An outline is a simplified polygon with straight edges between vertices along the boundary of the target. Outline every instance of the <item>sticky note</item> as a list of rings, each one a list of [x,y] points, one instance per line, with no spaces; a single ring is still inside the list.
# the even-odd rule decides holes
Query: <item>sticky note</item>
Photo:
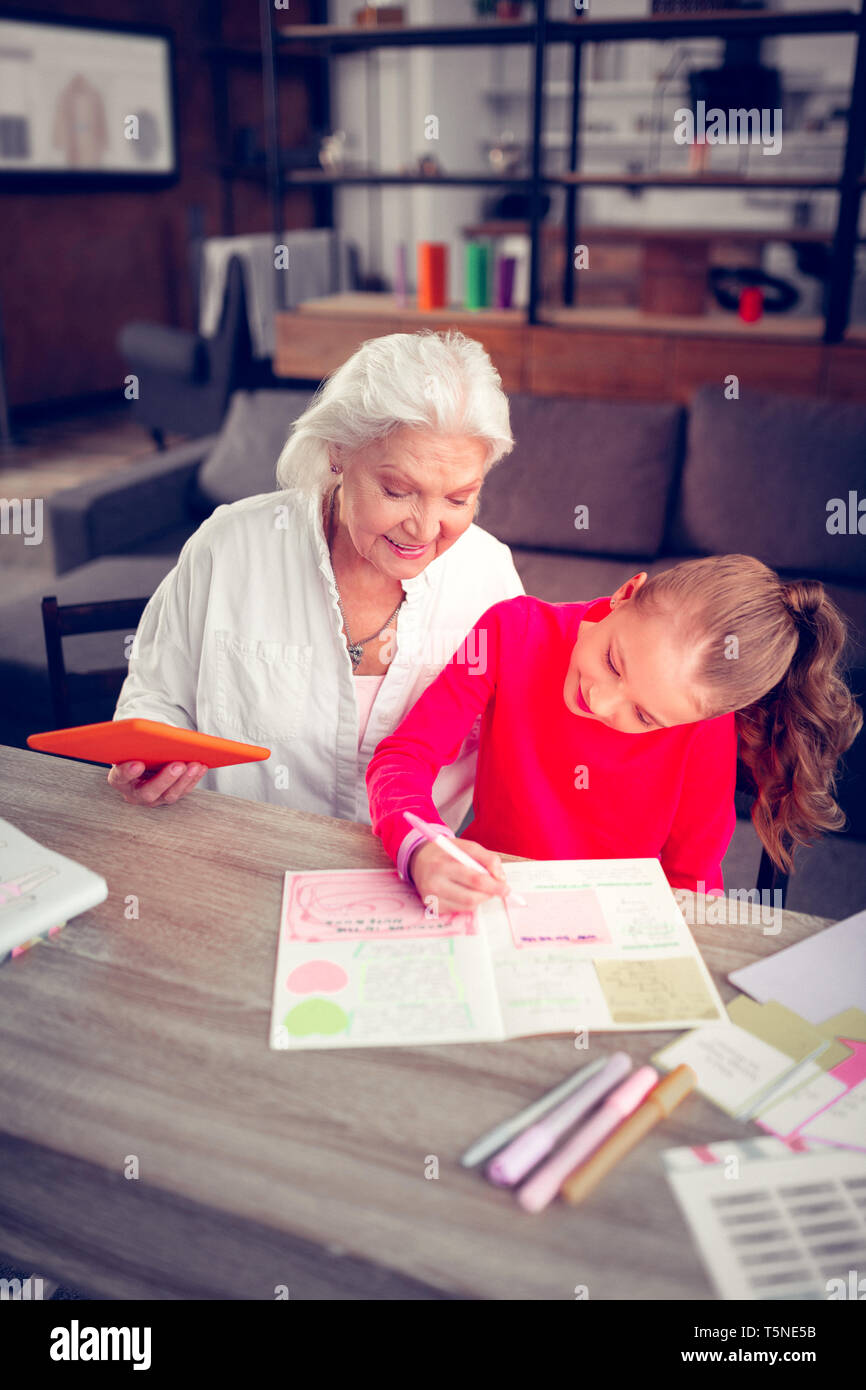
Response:
[[[522,907],[513,902],[506,902],[505,909],[510,925],[515,946],[521,948],[531,946],[587,945],[610,944],[611,938],[597,894],[593,888],[565,892],[536,890]]]
[[[810,1056],[827,1038],[815,1025],[811,1024],[795,1012],[774,1000],[761,1004],[741,994],[729,1004],[727,1011],[731,1021],[771,1046],[776,1048],[795,1062]],[[848,1049],[836,1045],[831,1049],[837,1053],[836,1060],[841,1062],[848,1053]],[[826,1052],[821,1057],[820,1065],[825,1066]]]
[[[697,962],[691,956],[664,959],[623,961],[598,959],[594,962],[608,1008],[615,1023],[641,1025],[686,1019],[719,1020],[719,1011]]]

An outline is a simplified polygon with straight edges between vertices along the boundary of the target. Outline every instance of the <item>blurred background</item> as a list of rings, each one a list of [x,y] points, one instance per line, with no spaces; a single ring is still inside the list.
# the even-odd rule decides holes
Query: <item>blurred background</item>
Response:
[[[554,602],[607,594],[637,568],[660,569],[687,555],[746,550],[788,575],[821,578],[850,621],[852,684],[866,685],[866,268],[863,261],[866,58],[863,11],[824,0],[715,5],[712,0],[547,0],[407,0],[400,6],[225,0],[45,0],[37,13],[0,7],[0,742],[20,746],[33,730],[111,717],[136,616],[192,532],[217,504],[271,488],[277,450],[318,383],[370,336],[454,324],[487,346],[511,398],[516,452],[486,483],[481,523],[511,545],[527,590]],[[863,739],[849,755],[840,789],[849,829],[808,854],[790,886],[791,906],[842,917],[866,898]],[[762,868],[742,786],[738,831],[726,871],[734,885],[754,886]],[[577,504],[589,505],[589,529],[571,525]]]

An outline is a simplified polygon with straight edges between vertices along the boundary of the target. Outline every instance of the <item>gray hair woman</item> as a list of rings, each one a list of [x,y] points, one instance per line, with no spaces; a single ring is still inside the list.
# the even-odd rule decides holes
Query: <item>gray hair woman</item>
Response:
[[[294,425],[277,464],[279,490],[218,507],[185,544],[174,570],[159,584],[142,617],[114,718],[141,717],[270,747],[269,760],[209,771],[196,764],[169,764],[146,778],[142,763],[117,764],[108,775],[127,801],[149,806],[172,804],[199,784],[239,796],[370,823],[364,772],[377,744],[392,731],[450,658],[481,663],[485,654],[470,651],[466,636],[487,607],[524,592],[507,547],[473,523],[485,474],[513,447],[507,402],[498,375],[482,345],[456,332],[390,335],[367,342],[327,380]],[[436,780],[433,791],[445,823],[457,831],[469,808],[477,759],[474,734]]]

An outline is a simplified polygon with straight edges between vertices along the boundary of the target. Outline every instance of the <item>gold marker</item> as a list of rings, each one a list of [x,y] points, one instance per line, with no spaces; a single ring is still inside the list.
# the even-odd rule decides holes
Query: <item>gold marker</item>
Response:
[[[697,1075],[691,1067],[683,1064],[678,1066],[650,1092],[643,1104],[627,1119],[612,1134],[585,1163],[581,1164],[565,1181],[560,1190],[562,1197],[571,1204],[575,1205],[582,1201],[606,1175],[655,1125],[668,1116],[697,1085]]]

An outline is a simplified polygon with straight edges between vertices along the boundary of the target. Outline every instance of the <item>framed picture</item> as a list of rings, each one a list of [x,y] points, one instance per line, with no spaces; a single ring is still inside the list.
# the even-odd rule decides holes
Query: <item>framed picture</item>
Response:
[[[31,188],[160,186],[178,180],[175,67],[172,34],[166,29],[0,12],[0,189],[12,183]]]

